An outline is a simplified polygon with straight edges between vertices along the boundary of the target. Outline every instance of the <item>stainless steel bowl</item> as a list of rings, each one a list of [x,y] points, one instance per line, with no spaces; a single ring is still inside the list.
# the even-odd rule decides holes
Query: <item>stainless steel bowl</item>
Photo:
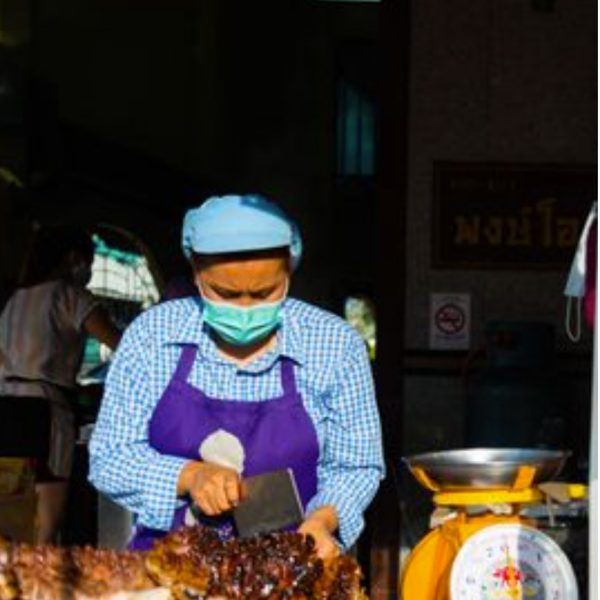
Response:
[[[530,449],[511,449],[477,448],[475,449],[461,449],[427,453],[411,456],[404,459],[411,471],[420,482],[431,489],[442,490],[462,490],[466,489],[493,490],[512,489],[522,467],[527,466],[535,469],[532,486],[556,477],[562,469],[570,453],[566,451],[561,451]]]

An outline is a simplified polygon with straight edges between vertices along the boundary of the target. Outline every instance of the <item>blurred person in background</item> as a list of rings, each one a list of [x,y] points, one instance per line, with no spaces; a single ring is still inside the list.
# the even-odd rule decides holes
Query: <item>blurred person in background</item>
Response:
[[[76,377],[82,360],[86,337],[90,335],[114,350],[121,336],[96,297],[85,288],[90,280],[94,249],[93,240],[84,230],[69,226],[56,226],[38,229],[27,259],[20,284],[7,301],[0,315],[0,456],[33,458],[36,466],[36,488],[38,495],[38,544],[55,542],[65,508],[74,450],[75,432],[74,414],[70,402],[76,387]]]

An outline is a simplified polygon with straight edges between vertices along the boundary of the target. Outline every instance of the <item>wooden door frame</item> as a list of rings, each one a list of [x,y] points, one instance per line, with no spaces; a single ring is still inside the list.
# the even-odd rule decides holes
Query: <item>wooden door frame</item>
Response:
[[[376,299],[378,326],[377,355],[375,366],[377,393],[383,428],[387,473],[370,514],[371,544],[371,599],[396,598],[399,573],[400,533],[400,507],[396,482],[402,450],[403,408],[403,381],[401,370],[405,344],[406,238],[406,212],[408,197],[409,100],[411,0],[382,0],[380,16],[381,71],[377,208]]]

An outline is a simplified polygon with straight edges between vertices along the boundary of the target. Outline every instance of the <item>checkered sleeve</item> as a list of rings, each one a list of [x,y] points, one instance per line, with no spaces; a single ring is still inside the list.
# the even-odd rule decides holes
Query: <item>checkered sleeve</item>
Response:
[[[371,502],[384,475],[384,465],[380,422],[375,397],[371,368],[364,343],[359,336],[352,334],[328,397],[323,399],[328,408],[329,415],[325,427],[325,442],[318,470],[318,491],[307,507],[307,513],[325,505],[332,505],[336,510],[339,522],[338,536],[342,546],[347,549],[355,542],[364,526],[363,513]]]
[[[169,530],[175,509],[180,503],[176,496],[177,483],[181,469],[187,460],[183,458],[160,454],[148,445],[148,422],[159,399],[150,390],[148,369],[151,344],[147,343],[142,319],[138,319],[128,329],[122,339],[108,374],[103,400],[90,444],[90,481],[97,489],[136,514],[138,523],[156,529]]]

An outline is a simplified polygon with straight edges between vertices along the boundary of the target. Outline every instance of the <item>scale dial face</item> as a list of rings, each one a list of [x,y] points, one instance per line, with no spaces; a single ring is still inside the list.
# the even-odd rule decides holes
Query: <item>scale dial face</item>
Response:
[[[460,549],[452,565],[450,581],[451,600],[578,600],[577,585],[573,570],[568,559],[559,546],[548,536],[536,529],[515,523],[506,523],[487,527],[472,535]]]

